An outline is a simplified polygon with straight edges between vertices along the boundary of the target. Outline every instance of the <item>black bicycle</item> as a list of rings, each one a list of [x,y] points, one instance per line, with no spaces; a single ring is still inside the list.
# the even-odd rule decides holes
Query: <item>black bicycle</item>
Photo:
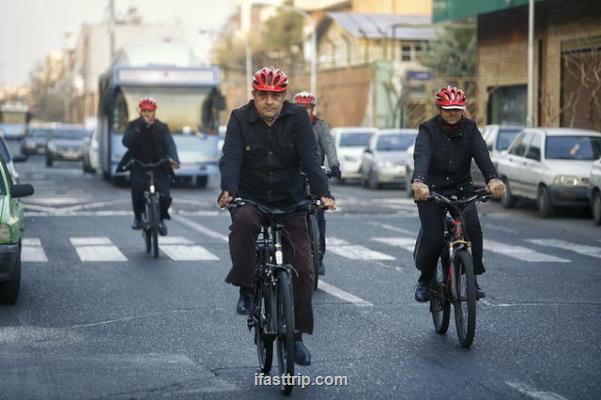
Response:
[[[155,163],[144,163],[136,159],[132,159],[127,165],[128,169],[135,163],[146,170],[147,180],[146,188],[144,192],[145,211],[142,217],[142,233],[146,247],[146,252],[150,254],[151,250],[154,258],[158,258],[159,254],[158,232],[159,226],[161,222],[160,217],[160,193],[156,190],[154,178],[154,169],[165,163],[170,163],[169,159],[164,158]]]
[[[469,348],[472,344],[475,336],[476,320],[476,283],[472,256],[470,250],[471,245],[465,227],[464,212],[467,207],[475,207],[478,202],[484,202],[490,199],[490,194],[483,189],[477,191],[472,195],[463,199],[449,198],[437,193],[432,193],[429,200],[444,204],[447,210],[445,214],[445,246],[442,250],[436,268],[435,278],[432,283],[430,291],[431,295],[430,308],[435,329],[438,334],[445,334],[448,330],[450,319],[450,307],[453,303],[456,329],[459,341],[462,347]]]
[[[289,207],[284,209],[270,208],[247,199],[237,198],[232,201],[229,207],[238,207],[248,204],[255,206],[264,216],[260,233],[256,243],[256,260],[257,266],[255,274],[254,291],[254,305],[248,317],[247,324],[249,330],[254,330],[254,341],[257,347],[259,366],[263,374],[269,374],[272,366],[273,356],[273,343],[276,342],[279,371],[279,376],[294,376],[294,368],[295,349],[294,340],[294,306],[292,284],[292,272],[297,273],[292,266],[283,262],[282,241],[283,226],[281,220],[284,216],[301,212],[308,212],[320,203],[314,200],[305,200]],[[282,380],[280,387],[284,394],[289,395],[292,391],[294,386],[292,380],[288,381]]]

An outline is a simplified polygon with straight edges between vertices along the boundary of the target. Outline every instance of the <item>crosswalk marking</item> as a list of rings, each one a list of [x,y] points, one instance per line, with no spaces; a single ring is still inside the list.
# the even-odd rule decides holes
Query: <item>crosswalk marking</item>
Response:
[[[558,239],[528,239],[525,241],[532,243],[543,246],[559,248],[559,249],[571,251],[588,256],[597,258],[601,258],[601,247],[590,246]]]
[[[319,289],[320,289],[327,293],[344,301],[345,302],[354,304],[358,306],[373,306],[373,304],[356,296],[352,294],[342,290],[322,280],[320,280],[318,284]]]
[[[400,237],[375,237],[370,239],[372,240],[383,243],[388,245],[402,248],[408,251],[413,252],[414,250],[416,239],[412,238]]]
[[[371,250],[363,246],[349,243],[341,239],[335,238],[327,238],[328,250],[345,258],[357,260],[394,260],[395,258],[386,254],[377,251]]]
[[[190,246],[190,245],[164,245],[159,244],[160,249],[168,256],[175,261],[188,261],[219,260],[219,258],[215,255],[201,246],[197,245]]]
[[[82,262],[125,262],[128,260],[115,245],[113,245],[109,238],[103,237],[72,237],[70,240]]]
[[[571,262],[568,260],[558,257],[541,253],[526,247],[512,245],[490,240],[484,240],[484,249],[510,257],[530,262],[562,262],[560,263]]]
[[[39,238],[22,238],[22,249],[21,258],[23,262],[48,262],[48,259],[42,246],[41,242]]]
[[[163,243],[165,245],[190,245],[194,243],[188,239],[184,237],[173,236],[167,236],[165,237],[161,237],[159,241],[159,244],[162,248]]]

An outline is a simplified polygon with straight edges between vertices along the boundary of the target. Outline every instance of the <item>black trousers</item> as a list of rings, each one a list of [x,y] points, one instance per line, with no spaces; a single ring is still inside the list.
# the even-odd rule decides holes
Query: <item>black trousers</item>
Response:
[[[310,251],[307,226],[305,215],[299,216],[289,216],[284,219],[283,248],[284,262],[292,265],[298,274],[292,273],[295,321],[295,329],[301,333],[307,333],[312,334],[314,321],[312,306],[313,284],[313,272],[310,259],[311,255]],[[256,255],[255,244],[259,234],[263,217],[256,207],[248,205],[231,210],[232,225],[230,227],[229,243],[232,267],[225,280],[226,282],[237,286],[250,287],[254,286],[254,280],[256,264]]]
[[[416,268],[422,272],[420,279],[421,282],[427,282],[432,278],[435,271],[436,264],[444,245],[445,205],[428,202],[419,202],[417,203],[421,225],[420,233],[416,243],[415,258]],[[465,210],[464,217],[468,236],[471,242],[471,250],[474,263],[474,270],[476,274],[483,274],[485,271],[482,261],[483,253],[483,237],[476,207],[472,204]]]
[[[144,193],[148,186],[148,177],[145,169],[138,165],[133,165],[130,172],[131,186],[131,191],[133,210],[136,217],[140,217],[145,212]],[[160,208],[160,214],[161,220],[170,218],[168,211],[172,201],[170,194],[170,176],[168,172],[159,167],[154,169],[154,182],[156,191],[160,194],[159,198]]]
[[[317,212],[317,218],[318,226],[320,237],[320,260],[324,260],[323,259],[326,249],[326,229],[325,210],[320,208]]]

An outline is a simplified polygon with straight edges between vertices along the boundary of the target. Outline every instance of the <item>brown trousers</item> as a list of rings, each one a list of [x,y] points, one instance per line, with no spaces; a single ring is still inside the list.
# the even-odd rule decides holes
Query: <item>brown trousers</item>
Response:
[[[295,327],[298,332],[313,334],[313,312],[312,308],[313,276],[306,218],[302,216],[288,216],[282,222],[284,227],[283,242],[284,262],[292,265],[298,274],[292,273],[293,279],[293,289],[295,316]],[[225,281],[236,286],[252,287],[254,283],[256,260],[255,244],[259,234],[263,217],[256,207],[248,204],[231,210],[232,224],[230,228],[229,241],[230,253],[233,265]]]

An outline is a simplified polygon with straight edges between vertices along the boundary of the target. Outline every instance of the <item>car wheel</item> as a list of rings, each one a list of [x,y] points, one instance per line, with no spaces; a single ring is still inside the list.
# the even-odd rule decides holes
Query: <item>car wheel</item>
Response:
[[[208,180],[208,176],[198,176],[196,179],[196,187],[200,188],[204,188],[207,186]]]
[[[601,225],[601,191],[598,191],[593,194],[592,205],[592,213],[594,222],[598,225]]]
[[[370,172],[368,176],[368,185],[370,189],[376,190],[380,188],[380,184],[378,183],[377,178],[373,171],[374,170],[370,171]]]
[[[549,193],[547,188],[543,186],[539,189],[537,199],[537,204],[539,215],[543,218],[547,218],[552,217],[555,213],[555,208],[552,203],[550,197]]]
[[[504,208],[510,208],[514,206],[516,201],[516,197],[512,195],[509,183],[507,179],[508,178],[503,178],[502,180],[506,187],[506,195],[501,199],[501,203]]]
[[[52,158],[47,156],[46,159],[46,166],[48,167],[52,167],[53,163],[53,159]]]
[[[14,304],[18,297],[20,287],[21,273],[21,248],[19,245],[18,253],[16,259],[16,263],[13,269],[13,273],[8,281],[0,283],[0,304]]]

